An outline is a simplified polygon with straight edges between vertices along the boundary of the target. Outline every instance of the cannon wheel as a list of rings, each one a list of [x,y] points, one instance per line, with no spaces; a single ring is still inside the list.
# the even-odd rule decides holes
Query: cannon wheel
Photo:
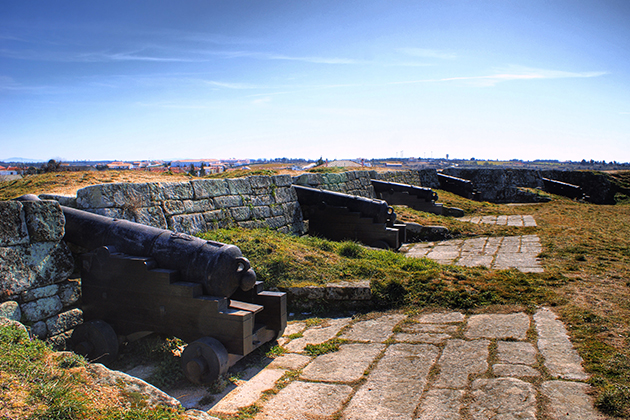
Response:
[[[229,367],[228,362],[228,353],[224,346],[217,340],[211,337],[205,336],[189,344],[184,350],[181,357],[181,364],[183,372],[189,381],[198,384],[207,384],[215,381],[222,375],[226,373]]]
[[[94,320],[83,323],[75,328],[71,337],[71,343],[75,353],[79,354],[86,357],[90,361],[102,363],[106,365],[115,360],[118,356],[119,343],[118,338],[112,327],[102,320]]]
[[[384,241],[380,240],[375,242],[371,245],[371,247],[385,250],[390,250],[390,246]]]

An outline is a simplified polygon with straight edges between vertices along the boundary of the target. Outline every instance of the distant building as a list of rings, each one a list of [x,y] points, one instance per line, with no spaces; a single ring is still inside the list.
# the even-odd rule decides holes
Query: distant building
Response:
[[[328,162],[322,166],[332,167],[351,168],[361,168],[362,166],[361,164],[350,160],[333,160],[335,161]]]
[[[133,164],[124,162],[113,162],[107,164],[107,169],[114,170],[128,170],[134,168]]]
[[[218,165],[222,163],[217,159],[185,159],[181,160],[176,160],[171,162],[171,167],[175,167],[190,168],[191,165],[196,168],[200,168],[202,164],[206,167]]]
[[[225,166],[217,159],[185,159],[181,160],[172,161],[170,167],[172,172],[176,173],[176,169],[186,172],[192,166],[198,171],[203,163],[206,174],[220,173],[225,171]]]
[[[0,175],[19,175],[20,171],[21,172],[20,168],[14,167],[8,167],[0,166]]]

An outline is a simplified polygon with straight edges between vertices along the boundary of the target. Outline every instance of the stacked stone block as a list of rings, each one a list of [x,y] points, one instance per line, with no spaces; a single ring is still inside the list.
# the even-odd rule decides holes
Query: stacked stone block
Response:
[[[224,227],[238,226],[246,228],[267,227],[286,233],[304,233],[304,226],[301,211],[297,202],[297,196],[292,187],[291,177],[286,175],[275,176],[251,176],[246,178],[228,179],[200,179],[184,182],[103,184],[86,187],[77,192],[77,208],[114,218],[120,218],[155,227],[193,234]]]
[[[472,181],[475,187],[481,194],[481,200],[498,203],[534,202],[539,201],[546,201],[535,194],[524,190],[521,187],[544,189],[544,185],[539,171],[535,170],[525,169],[485,168],[447,168],[443,170],[444,174]]]
[[[74,263],[70,250],[62,240],[64,233],[65,219],[57,201],[45,201],[36,202],[0,201],[0,205],[0,283],[0,316],[25,323],[31,330],[32,334],[42,339],[46,338],[54,344],[63,345],[71,330],[82,321],[82,311],[76,307],[80,296],[79,282],[67,280],[74,269]]]
[[[293,183],[302,186],[332,191],[358,196],[370,198],[375,198],[376,196],[371,183],[371,171],[349,171],[341,173],[305,173],[293,178]]]
[[[370,175],[372,179],[388,182],[393,182],[435,189],[439,189],[440,185],[436,169],[424,169],[422,170],[394,171],[382,172],[371,171]]]

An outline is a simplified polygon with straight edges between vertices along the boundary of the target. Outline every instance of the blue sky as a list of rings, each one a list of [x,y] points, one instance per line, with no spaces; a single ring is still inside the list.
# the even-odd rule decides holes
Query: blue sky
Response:
[[[79,1],[0,1],[0,160],[13,157],[73,160],[87,159],[268,158],[282,157],[329,158],[441,157],[491,159],[536,159],[630,161],[630,0],[479,0],[241,1],[135,1]]]

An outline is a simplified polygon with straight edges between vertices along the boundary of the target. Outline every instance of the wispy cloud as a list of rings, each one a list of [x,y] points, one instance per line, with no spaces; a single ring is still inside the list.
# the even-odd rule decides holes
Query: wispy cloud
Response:
[[[453,53],[438,50],[417,48],[399,48],[395,50],[408,56],[427,58],[450,59],[454,59],[458,57]]]
[[[59,91],[52,87],[48,86],[26,85],[19,83],[11,77],[5,76],[0,76],[0,91],[11,92],[35,93],[37,94],[41,93],[46,94],[52,93],[56,93]]]
[[[465,76],[430,79],[424,79],[411,81],[393,82],[389,84],[408,84],[438,82],[456,82],[461,81],[476,86],[485,87],[494,86],[499,83],[508,81],[529,80],[559,79],[566,78],[589,78],[602,76],[608,73],[603,71],[589,72],[572,72],[552,70],[536,69],[521,67],[518,68],[514,67],[503,71],[499,70],[490,75],[474,76]]]
[[[328,57],[307,56],[303,57],[295,57],[283,55],[267,54],[267,58],[274,60],[279,60],[296,61],[312,63],[321,64],[361,64],[368,62],[364,61],[346,58]]]
[[[103,52],[84,54],[76,56],[83,61],[139,61],[162,62],[203,62],[208,61],[207,59],[183,57],[173,57],[143,54],[143,50],[132,51],[115,53]]]
[[[259,98],[252,101],[250,102],[254,105],[259,105],[257,106],[264,105],[265,105],[271,102],[272,101],[272,97],[268,96],[264,96],[266,97]]]
[[[205,84],[222,88],[231,89],[242,90],[267,88],[264,86],[256,85],[244,83],[218,82],[220,81],[204,81]]]

